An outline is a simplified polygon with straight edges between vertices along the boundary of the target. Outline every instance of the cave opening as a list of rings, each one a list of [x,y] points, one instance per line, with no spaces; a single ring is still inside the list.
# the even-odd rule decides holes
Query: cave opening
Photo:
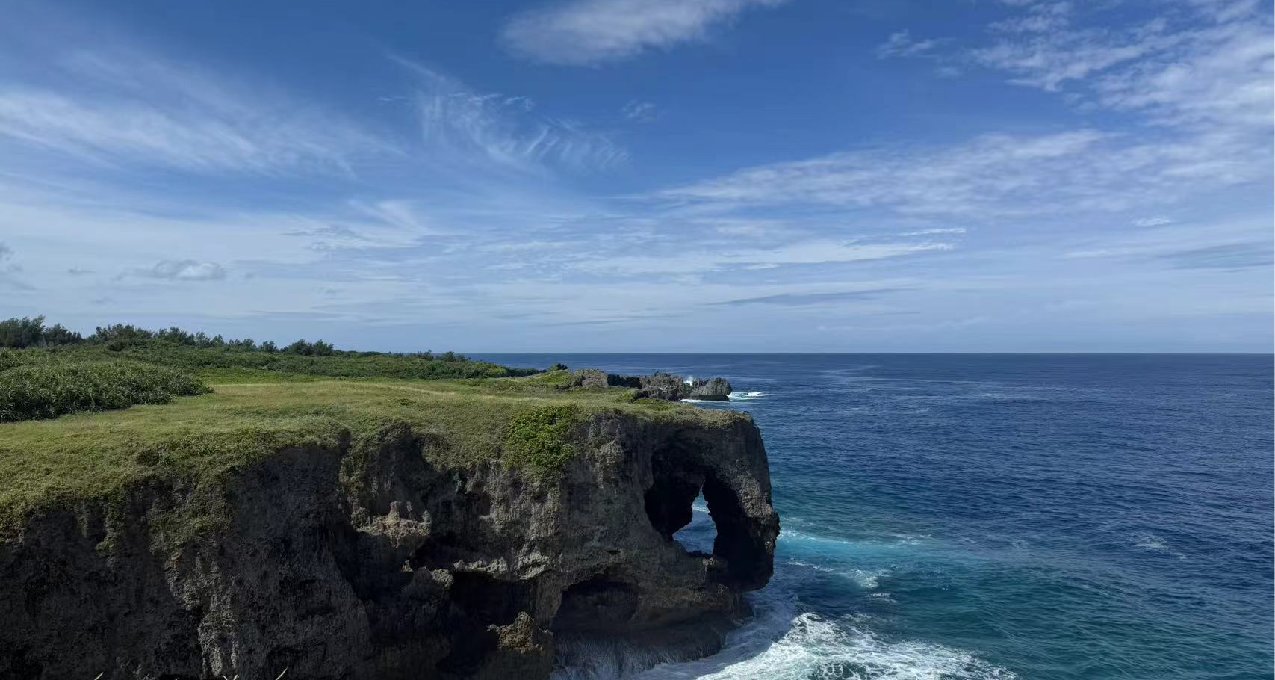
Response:
[[[506,625],[513,622],[521,611],[530,609],[532,604],[531,585],[524,582],[499,580],[486,573],[457,571],[452,573],[453,583],[449,589],[453,603],[461,609],[467,617],[484,625]]]
[[[455,571],[451,573],[453,581],[449,589],[452,608],[447,624],[451,631],[449,653],[435,664],[436,669],[450,675],[468,676],[477,671],[483,661],[499,644],[499,636],[494,627],[513,623],[521,611],[531,609],[534,584],[500,580],[487,573],[478,571]]]
[[[736,491],[713,468],[694,463],[695,459],[684,443],[673,442],[652,455],[652,484],[645,493],[645,508],[652,525],[665,539],[678,542],[689,554],[715,557],[715,570],[719,579],[734,586],[749,588],[761,587],[770,576],[771,562],[767,544],[755,523],[745,510]]]
[[[637,611],[638,603],[638,589],[633,585],[602,573],[584,581],[573,584],[563,592],[561,602],[551,627],[556,632],[593,632],[604,631],[611,628],[622,629]]]
[[[710,514],[708,506],[701,488],[691,504],[691,518],[689,522],[673,534],[672,539],[679,543],[684,549],[693,554],[712,555],[717,537],[717,527]]]

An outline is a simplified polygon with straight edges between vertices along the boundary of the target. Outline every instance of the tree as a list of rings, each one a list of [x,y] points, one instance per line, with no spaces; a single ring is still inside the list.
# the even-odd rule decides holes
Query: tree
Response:
[[[77,332],[71,331],[60,324],[56,324],[51,327],[47,327],[43,329],[43,342],[47,345],[61,345],[81,343],[83,340],[82,336]]]
[[[286,346],[282,351],[286,353],[308,356],[313,355],[313,347],[310,343],[303,339],[300,339]]]
[[[36,317],[10,318],[0,323],[0,347],[21,348],[40,345],[43,339],[43,324],[45,317],[38,316]]]

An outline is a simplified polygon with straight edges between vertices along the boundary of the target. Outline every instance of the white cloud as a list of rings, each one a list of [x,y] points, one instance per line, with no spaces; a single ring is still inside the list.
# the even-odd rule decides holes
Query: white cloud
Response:
[[[157,263],[149,269],[137,273],[154,278],[184,281],[203,281],[224,279],[226,275],[225,269],[221,265],[211,262],[203,262],[187,259],[183,260],[165,260]]]
[[[702,274],[731,269],[769,269],[781,266],[856,262],[887,259],[928,252],[950,250],[955,246],[945,242],[905,242],[891,243],[843,242],[823,239],[790,243],[770,248],[692,250],[665,256],[621,256],[584,260],[574,266],[580,271],[596,274],[614,274],[618,272],[628,276],[663,274]]]
[[[1075,13],[1067,3],[1028,3],[1026,13],[991,25],[995,38],[990,44],[968,50],[965,55],[978,64],[1010,74],[1012,82],[1053,91],[1068,90],[1075,101],[1085,105],[1145,114],[1154,123],[1204,130],[1236,126],[1261,129],[1268,134],[1271,126],[1272,64],[1275,53],[1269,9],[1259,3],[1222,0],[1201,0],[1161,7],[1158,16],[1127,24],[1111,17],[1104,6],[1085,7],[1091,14]]]
[[[878,58],[903,57],[912,57],[924,55],[938,46],[939,41],[934,39],[915,40],[910,35],[909,31],[903,30],[891,34],[887,40],[876,48],[876,54]]]
[[[644,101],[633,100],[622,106],[621,113],[626,119],[638,122],[649,122],[655,119],[658,115],[658,111],[653,103]]]
[[[1132,62],[1168,45],[1173,39],[1162,34],[1158,24],[1114,35],[1108,30],[1061,31],[1003,40],[992,45],[971,51],[972,59],[981,65],[1015,74],[1014,82],[1053,91],[1059,90],[1066,82],[1082,79],[1121,64]]]
[[[1227,186],[1260,178],[1263,168],[1254,162],[1254,152],[1217,140],[1138,143],[1093,129],[1034,136],[987,135],[964,143],[944,147],[879,149],[837,153],[802,161],[765,165],[746,169],[712,180],[668,190],[661,195],[670,200],[729,209],[738,207],[819,205],[843,208],[884,208],[901,214],[987,218],[1126,209],[1152,201],[1167,202],[1210,187]]]
[[[1024,3],[1031,9],[1025,16],[1018,16],[996,22],[989,26],[992,30],[1005,33],[1043,33],[1056,31],[1066,26],[1073,7],[1070,2],[1044,2],[1032,4]]]
[[[163,55],[118,49],[98,52],[84,50],[40,55],[58,75],[37,86],[11,74],[0,87],[0,148],[66,155],[78,161],[114,166],[126,165],[159,166],[206,173],[348,172],[354,157],[391,153],[388,144],[336,115],[273,92],[262,84],[229,83],[210,76],[196,68],[165,60]]]
[[[1026,13],[991,26],[989,45],[951,54],[926,47],[925,54],[946,62],[963,57],[1007,73],[1012,82],[1050,90],[1067,90],[1068,101],[1086,110],[1107,109],[1133,114],[1133,118],[1106,129],[1088,128],[1044,134],[986,135],[964,142],[926,148],[900,146],[835,153],[799,161],[762,165],[664,192],[665,198],[721,211],[763,206],[883,209],[897,213],[938,217],[1061,219],[1089,213],[1152,209],[1181,204],[1224,188],[1263,185],[1271,176],[1273,46],[1270,19],[1256,4],[1202,0],[1193,4],[1161,8],[1163,15],[1120,24],[1101,8],[1083,6],[1088,15],[1063,2],[1006,2]],[[906,55],[915,44],[904,31],[882,46],[885,53]]]
[[[962,235],[968,231],[962,227],[955,227],[953,228],[932,228],[919,230],[915,231],[903,232],[901,236],[923,236],[947,234]]]
[[[1237,21],[1180,33],[1174,48],[1156,54],[1129,68],[1106,74],[1095,83],[1096,97],[1101,105],[1115,109],[1145,113],[1158,123],[1214,131],[1220,126],[1234,130],[1240,128],[1269,135],[1272,122],[1272,62],[1275,52],[1270,26],[1258,21]]]
[[[527,98],[475,91],[464,84],[437,71],[405,59],[394,59],[417,76],[417,89],[414,98],[427,161],[470,164],[478,162],[531,171],[542,164],[556,165],[573,169],[608,168],[624,162],[628,157],[626,151],[603,134],[592,131],[577,123],[532,114]]]
[[[508,21],[502,32],[504,43],[515,53],[542,62],[567,65],[585,65],[625,59],[653,49],[662,49],[680,43],[704,39],[709,28],[728,21],[749,8],[776,6],[787,0],[568,0],[520,14]]]

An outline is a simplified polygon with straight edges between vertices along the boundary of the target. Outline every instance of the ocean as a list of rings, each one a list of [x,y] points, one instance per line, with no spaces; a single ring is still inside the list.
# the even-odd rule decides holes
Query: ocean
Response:
[[[1272,357],[1264,355],[814,355],[526,354],[477,356],[509,365],[543,367],[555,362],[635,375],[660,370],[696,377],[726,376],[734,385],[736,401],[700,407],[747,410],[760,426],[770,458],[775,502],[782,523],[773,581],[751,597],[755,615],[731,635],[721,653],[698,661],[654,665],[602,655],[592,667],[561,670],[560,678],[725,679],[1129,679],[1202,678],[1234,680],[1272,678]],[[677,537],[690,545],[711,545],[713,526],[701,504],[692,524]]]

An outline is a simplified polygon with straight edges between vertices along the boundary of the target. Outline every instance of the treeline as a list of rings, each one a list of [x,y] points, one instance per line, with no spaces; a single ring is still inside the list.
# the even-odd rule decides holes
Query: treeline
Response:
[[[98,327],[87,338],[58,324],[46,326],[44,316],[12,318],[0,322],[0,348],[21,349],[87,344],[100,345],[113,350],[120,350],[156,342],[196,348],[233,350],[247,352],[279,353],[303,356],[379,356],[385,353],[336,349],[332,344],[320,339],[312,342],[301,339],[281,347],[272,341],[257,342],[252,339],[226,339],[220,334],[211,336],[203,332],[190,332],[175,326],[159,330],[150,330],[130,324],[114,324]],[[448,362],[468,362],[468,357],[451,351],[438,354],[427,351],[404,355],[428,360]]]
[[[32,318],[11,318],[0,322],[0,348],[16,348],[41,347],[74,344],[85,342],[80,333],[71,331],[60,324],[46,327],[44,315]]]

